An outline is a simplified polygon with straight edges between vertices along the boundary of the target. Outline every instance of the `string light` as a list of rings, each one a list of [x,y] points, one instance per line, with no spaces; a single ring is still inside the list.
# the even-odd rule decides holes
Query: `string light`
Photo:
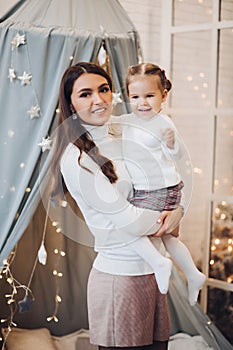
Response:
[[[19,295],[18,290],[23,290],[25,291],[27,295],[31,294],[31,300],[34,300],[34,298],[31,291],[29,287],[28,287],[16,280],[11,270],[11,266],[15,258],[16,254],[16,247],[10,254],[8,258],[3,261],[3,267],[1,271],[0,272],[0,277],[1,279],[5,278],[6,281],[9,285],[10,290],[11,291],[6,294],[5,293],[6,302],[9,307],[10,311],[9,316],[0,320],[1,324],[6,324],[4,338],[3,342],[2,349],[5,349],[6,341],[11,331],[12,327],[17,327],[17,325],[13,320],[15,315],[18,310],[18,305],[19,307],[20,302],[17,301],[18,293]]]
[[[199,174],[199,175],[203,173],[201,172],[203,172],[201,168],[195,167],[194,166],[193,170],[195,174]]]
[[[10,129],[9,131],[8,129],[8,136],[9,138],[13,138],[15,134],[15,132],[14,131]]]
[[[228,267],[232,266],[233,260],[232,251],[233,253],[233,234],[232,230],[233,212],[233,203],[228,203],[224,200],[217,204],[213,211],[214,223],[213,222],[212,240],[210,249],[211,251],[211,255],[210,264],[211,268],[210,272],[210,276],[215,278],[224,280],[228,283],[233,283],[233,269]]]
[[[225,220],[226,218],[226,214],[222,213],[220,216],[221,221],[222,220]]]
[[[59,223],[55,221],[53,223],[52,221],[52,226],[57,226]]]
[[[55,302],[54,310],[52,315],[47,317],[47,322],[55,321],[53,322],[59,322],[59,319],[57,315],[59,310],[59,305],[62,301],[62,297],[60,295],[60,286],[59,288],[60,281],[63,276],[63,272],[60,269],[60,258],[65,257],[66,253],[62,250],[58,248],[54,248],[54,250],[53,251],[57,258],[56,262],[55,267],[52,272],[53,275],[56,280],[56,291],[54,300]],[[52,225],[58,233],[61,232],[61,228],[59,227],[59,223],[58,221],[54,221],[53,220]],[[66,201],[63,202],[67,203]],[[61,201],[60,204],[61,206]]]
[[[68,204],[67,201],[63,200],[62,199],[59,203],[60,206],[66,208]]]

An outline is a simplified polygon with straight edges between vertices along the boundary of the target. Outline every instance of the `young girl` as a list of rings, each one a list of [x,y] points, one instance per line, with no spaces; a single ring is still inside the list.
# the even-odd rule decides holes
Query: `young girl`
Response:
[[[172,84],[166,77],[164,70],[153,64],[147,63],[144,63],[129,67],[126,82],[126,86],[129,100],[131,105],[132,113],[123,117],[122,129],[123,149],[126,165],[134,187],[134,195],[130,202],[139,207],[157,210],[174,210],[179,205],[181,197],[181,191],[183,183],[177,170],[175,162],[176,157],[180,156],[181,150],[175,126],[167,115],[162,113],[162,103],[166,100],[168,92],[171,88]],[[166,249],[178,264],[185,274],[188,284],[189,301],[192,306],[197,302],[199,291],[202,287],[206,279],[205,275],[197,269],[188,250],[184,244],[171,234],[167,234],[162,237],[162,240]],[[161,255],[152,243],[149,238],[144,236],[131,244],[138,254],[146,260],[153,268],[158,286],[161,293],[166,293],[168,289],[170,273],[172,265],[171,260]]]
[[[169,330],[169,322],[166,296],[161,294],[158,290],[152,268],[130,246],[130,241],[139,239],[144,235],[149,235],[155,232],[160,236],[164,234],[166,224],[168,232],[172,232],[178,225],[181,217],[180,207],[173,211],[162,213],[162,217],[167,217],[162,227],[157,221],[161,216],[160,212],[136,207],[129,203],[128,198],[132,190],[132,185],[123,160],[121,140],[113,138],[108,131],[108,122],[110,117],[112,104],[112,82],[105,70],[94,64],[86,62],[80,62],[66,70],[61,80],[59,98],[60,114],[56,145],[52,167],[54,182],[52,196],[53,200],[62,198],[68,190],[79,207],[87,224],[95,238],[95,250],[97,254],[89,276],[87,289],[88,309],[88,315],[91,343],[98,345],[100,350],[119,348],[157,350],[166,350],[168,346]]]

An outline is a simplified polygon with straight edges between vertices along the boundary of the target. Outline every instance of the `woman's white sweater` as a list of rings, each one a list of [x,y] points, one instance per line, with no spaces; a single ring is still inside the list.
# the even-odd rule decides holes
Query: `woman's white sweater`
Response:
[[[80,167],[78,160],[80,153],[79,149],[71,143],[67,147],[61,159],[61,172],[69,192],[75,200],[81,211],[90,230],[95,238],[95,249],[98,253],[93,266],[97,269],[106,273],[126,275],[140,275],[152,273],[151,267],[133,251],[128,243],[133,241],[144,235],[150,235],[157,231],[161,224],[156,223],[160,213],[151,210],[143,209],[131,205],[127,200],[132,193],[132,185],[123,160],[121,139],[114,138],[108,134],[108,124],[101,126],[89,126],[85,125],[102,154],[113,161],[118,178],[116,184],[111,184],[108,179],[103,174],[98,165],[85,153],[82,154]],[[161,241],[160,238],[156,238],[159,247]]]

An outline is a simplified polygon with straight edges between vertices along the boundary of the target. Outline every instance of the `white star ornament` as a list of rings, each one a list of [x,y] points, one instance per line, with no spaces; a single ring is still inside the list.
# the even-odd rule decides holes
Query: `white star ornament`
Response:
[[[27,73],[24,71],[23,75],[18,77],[19,80],[21,80],[21,84],[22,86],[27,85],[29,85],[32,77],[29,73]]]
[[[30,117],[30,119],[39,118],[40,116],[40,109],[38,105],[34,105],[36,106],[32,106],[30,109],[30,110],[27,111],[27,115],[28,113]]]
[[[43,136],[41,143],[37,144],[40,146],[41,146],[42,150],[42,152],[46,152],[44,151],[49,150],[51,149],[52,141],[48,136],[48,138],[44,138]]]

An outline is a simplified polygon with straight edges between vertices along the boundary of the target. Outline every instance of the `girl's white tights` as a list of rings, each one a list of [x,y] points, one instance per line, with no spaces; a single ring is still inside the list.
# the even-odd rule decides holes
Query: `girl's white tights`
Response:
[[[193,261],[190,253],[186,246],[178,239],[170,234],[167,234],[161,237],[166,249],[185,274],[188,284],[189,301],[192,306],[197,302],[199,292],[203,285],[206,279],[205,275],[198,270],[195,265]],[[171,276],[172,263],[170,259],[163,256],[160,253],[147,236],[142,236],[137,240],[130,243],[131,247],[153,268],[158,286],[159,289],[162,294],[166,294],[168,290],[169,284],[170,274]]]
[[[137,253],[141,257],[153,268],[157,283],[159,289],[162,294],[166,294],[168,290],[169,284],[169,279],[171,274],[172,266],[172,261],[160,254],[160,253],[147,236],[143,236],[135,241],[130,243],[130,245]]]
[[[166,249],[174,260],[179,266],[184,273],[186,277],[188,283],[188,287],[189,301],[192,306],[197,302],[199,292],[206,280],[206,276],[198,270],[194,263],[191,255],[189,251],[185,245],[178,239],[170,234],[167,234],[161,237]]]

